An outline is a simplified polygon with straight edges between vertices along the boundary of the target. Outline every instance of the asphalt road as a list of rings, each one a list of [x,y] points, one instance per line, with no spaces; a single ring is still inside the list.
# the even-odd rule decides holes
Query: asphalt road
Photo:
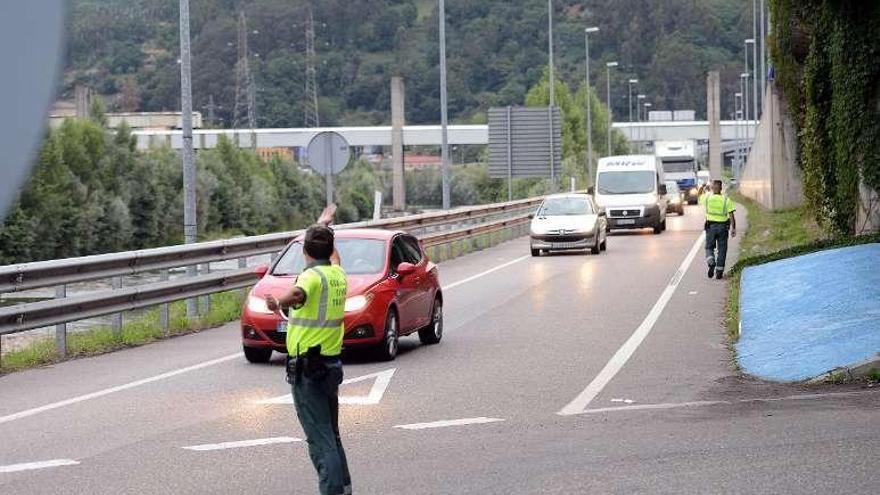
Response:
[[[422,347],[415,336],[401,341],[401,354],[394,363],[378,363],[357,355],[347,360],[342,411],[342,428],[357,494],[708,493],[876,493],[880,482],[880,396],[876,389],[767,384],[738,375],[727,347],[722,319],[727,283],[707,279],[698,242],[702,221],[694,209],[683,218],[669,218],[669,230],[658,237],[647,232],[611,235],[607,254],[528,257],[528,241],[521,239],[441,265],[445,288],[445,336],[440,346]],[[316,481],[284,382],[280,356],[271,365],[250,365],[241,357],[236,324],[139,348],[0,378],[0,494],[63,494],[316,493]]]

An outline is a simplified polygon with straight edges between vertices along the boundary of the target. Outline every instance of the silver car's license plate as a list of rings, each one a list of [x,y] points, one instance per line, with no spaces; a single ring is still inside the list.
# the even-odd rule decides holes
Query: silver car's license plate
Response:
[[[637,222],[633,219],[620,219],[615,222],[619,225],[633,225]]]
[[[277,333],[286,333],[287,331],[287,322],[285,321],[282,321],[278,322],[277,327],[276,329]]]

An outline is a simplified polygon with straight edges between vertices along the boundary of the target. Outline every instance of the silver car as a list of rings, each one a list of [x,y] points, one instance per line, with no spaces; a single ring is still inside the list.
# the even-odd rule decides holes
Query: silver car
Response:
[[[588,249],[594,254],[598,254],[607,248],[607,221],[605,213],[598,208],[590,195],[584,194],[560,194],[547,196],[535,214],[530,216],[531,220],[530,235],[532,256],[539,256],[544,252]]]

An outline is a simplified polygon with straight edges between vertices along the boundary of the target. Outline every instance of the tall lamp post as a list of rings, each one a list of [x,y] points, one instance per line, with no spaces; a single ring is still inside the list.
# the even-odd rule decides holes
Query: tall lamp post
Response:
[[[548,47],[549,69],[549,93],[550,107],[555,106],[555,86],[554,69],[553,16],[553,0],[548,0]]]
[[[752,33],[753,71],[754,75],[753,82],[753,112],[752,116],[755,121],[757,121],[758,115],[758,72],[759,68],[758,63],[759,62],[757,49],[758,29],[757,31],[758,13],[758,0],[752,0],[753,5],[752,14]]]
[[[587,148],[587,157],[586,161],[587,181],[588,185],[592,185],[592,162],[593,158],[592,137],[591,104],[592,95],[591,90],[590,65],[589,35],[599,31],[599,27],[589,27],[585,29],[585,45],[586,89],[586,126]]]
[[[438,10],[439,14],[440,85],[441,121],[441,157],[442,179],[442,208],[447,211],[451,206],[451,172],[449,160],[448,133],[447,90],[446,57],[445,12],[445,5],[444,0],[439,0]]]
[[[608,121],[607,138],[607,152],[609,157],[613,154],[612,147],[612,135],[613,113],[611,102],[610,89],[610,69],[618,66],[618,61],[606,62],[606,101],[608,108],[608,113],[609,117]]]
[[[734,111],[735,129],[735,150],[736,150],[734,163],[733,164],[733,174],[735,178],[737,175],[737,169],[742,159],[742,149],[741,130],[740,119],[743,114],[742,110],[743,93],[734,93],[734,105],[735,113]]]
[[[642,103],[646,98],[646,94],[637,94],[637,99],[636,105],[637,121],[640,123],[642,120],[641,116],[642,114]],[[639,130],[637,137],[639,141],[641,141],[642,133],[642,129],[640,125]]]
[[[633,78],[628,80],[628,103],[629,119],[629,123],[633,123],[632,104],[632,91],[633,85],[638,83],[638,79]]]
[[[181,94],[182,139],[183,143],[182,156],[184,208],[184,239],[186,244],[197,242],[196,173],[194,161],[192,126],[192,96],[191,73],[190,23],[189,0],[179,0],[179,11]],[[195,317],[198,312],[197,299],[193,298],[187,300],[186,311],[188,317]],[[191,277],[197,276],[197,265],[187,266],[187,275]]]
[[[757,70],[757,59],[753,57],[752,64],[753,71],[750,72],[750,67],[748,61],[748,55],[749,45],[751,45],[754,53],[756,44],[756,40],[753,38],[744,40],[746,53],[745,62],[745,72],[747,76],[746,84],[748,85],[748,78],[752,77],[753,72]],[[745,114],[748,121],[750,116],[752,120],[757,120],[757,107],[758,103],[757,90],[757,77],[753,77],[752,100],[752,111],[751,115],[747,110]],[[745,106],[748,110],[749,103],[749,94],[748,89],[745,93]]]
[[[644,121],[648,123],[648,112],[651,107],[652,107],[652,103],[650,102],[646,102],[641,106],[643,107],[644,115]],[[647,133],[647,129],[646,129],[642,137],[647,142],[648,135]],[[647,149],[647,144],[645,144],[645,148]]]

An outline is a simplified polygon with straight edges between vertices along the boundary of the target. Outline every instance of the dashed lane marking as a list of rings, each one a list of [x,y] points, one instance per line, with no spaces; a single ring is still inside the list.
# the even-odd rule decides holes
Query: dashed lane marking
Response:
[[[207,361],[183,368],[113,387],[52,403],[0,417],[0,424],[20,419],[63,407],[112,394],[169,378],[193,371],[199,370],[241,357],[241,352]]]
[[[80,462],[69,459],[56,459],[54,460],[16,464],[0,466],[0,473],[10,473],[23,471],[43,469],[47,468],[65,466],[76,465]]]
[[[449,290],[458,286],[465,284],[482,277],[528,259],[532,256],[523,256],[497,266],[467,278],[447,285],[442,287],[443,290]]]
[[[275,437],[269,438],[227,442],[180,447],[184,449],[195,451],[211,451],[251,447],[277,444],[281,444],[301,442],[302,439],[291,437]]]
[[[485,424],[506,421],[503,419],[497,418],[477,417],[475,418],[467,418],[451,420],[445,420],[426,423],[420,423],[400,425],[393,426],[396,428],[411,430],[417,430],[438,428],[479,424]]]
[[[651,331],[674,293],[697,253],[701,249],[706,233],[702,233],[697,239],[671,280],[649,313],[627,341],[622,345],[592,382],[570,403],[557,413],[564,416],[578,414],[584,411],[593,400],[616,375],[622,368]]]

